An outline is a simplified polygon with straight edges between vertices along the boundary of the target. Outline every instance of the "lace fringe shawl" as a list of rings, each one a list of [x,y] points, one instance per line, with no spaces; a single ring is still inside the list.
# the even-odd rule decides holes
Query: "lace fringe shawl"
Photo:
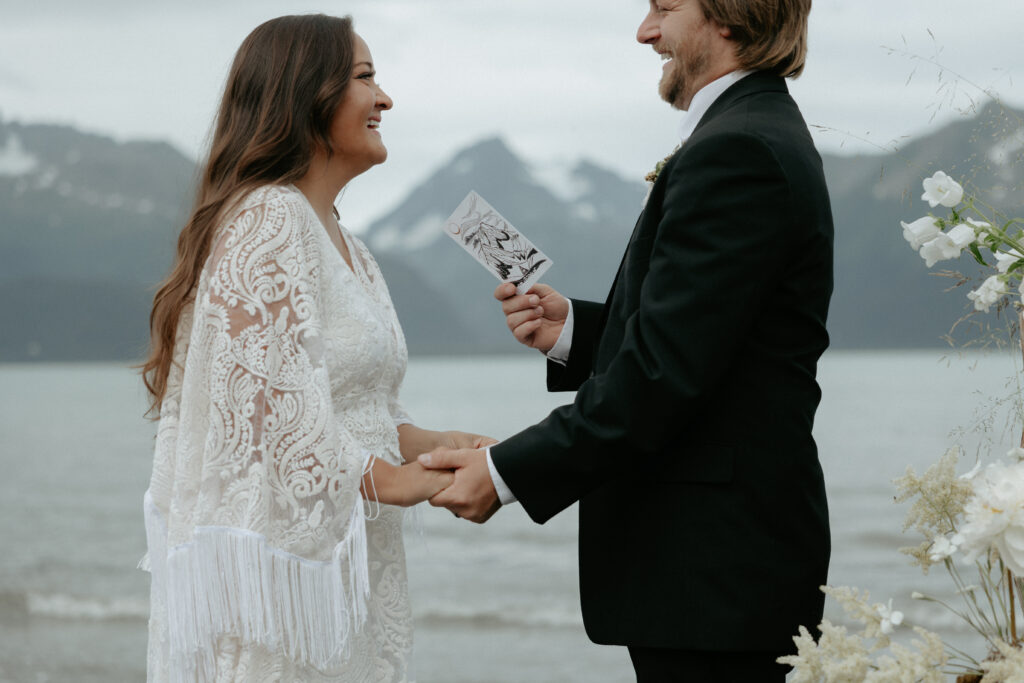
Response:
[[[196,527],[191,541],[168,549],[166,524],[149,491],[145,495],[145,521],[149,548],[148,563],[152,578],[152,597],[154,613],[159,606],[167,618],[166,662],[171,683],[199,683],[215,679],[215,647],[218,637],[227,633],[275,651],[282,651],[297,662],[323,669],[335,668],[348,657],[352,632],[362,626],[366,618],[369,583],[365,515],[362,499],[357,497],[345,538],[335,547],[331,561],[311,561],[271,546],[264,536],[244,529],[216,526]],[[344,584],[346,562],[349,585]]]

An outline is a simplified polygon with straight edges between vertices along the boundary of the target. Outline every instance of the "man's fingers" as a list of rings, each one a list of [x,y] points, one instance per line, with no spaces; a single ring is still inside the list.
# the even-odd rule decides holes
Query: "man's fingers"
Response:
[[[538,318],[534,320],[528,321],[518,326],[512,330],[513,335],[519,342],[524,343],[528,342],[533,335],[539,330],[542,324],[542,320]]]
[[[540,298],[536,295],[530,294],[511,297],[502,302],[502,311],[507,316],[514,314],[518,312],[532,310],[540,305]]]
[[[464,497],[452,491],[452,486],[430,497],[429,502],[433,507],[445,508],[457,515],[460,518],[473,520],[474,515],[471,506],[468,505]]]
[[[439,507],[443,507],[447,508],[453,504],[452,496],[447,487],[430,498],[429,499],[430,506]]]
[[[506,316],[506,322],[509,329],[514,331],[518,327],[526,322],[536,320],[542,317],[542,308],[536,307],[514,313]]]

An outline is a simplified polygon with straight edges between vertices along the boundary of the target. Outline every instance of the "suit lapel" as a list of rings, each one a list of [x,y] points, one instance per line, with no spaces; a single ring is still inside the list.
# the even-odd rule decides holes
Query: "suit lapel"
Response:
[[[664,165],[653,186],[647,203],[639,216],[625,250],[604,305],[598,328],[599,332],[594,339],[595,355],[604,331],[628,256],[639,235],[646,225],[647,210],[655,206],[660,208],[664,198],[665,185],[673,167],[685,150],[685,141]],[[706,123],[741,99],[751,94],[768,91],[788,92],[785,82],[782,78],[763,71],[750,74],[731,86],[718,97],[701,119],[690,137],[691,140]]]
[[[605,312],[613,296],[630,250],[637,239],[643,225],[647,210],[652,204],[656,197],[660,197],[672,166],[678,157],[682,147],[680,146],[666,162],[658,176],[649,194],[648,202],[644,207],[637,220],[623,255],[605,303]]]

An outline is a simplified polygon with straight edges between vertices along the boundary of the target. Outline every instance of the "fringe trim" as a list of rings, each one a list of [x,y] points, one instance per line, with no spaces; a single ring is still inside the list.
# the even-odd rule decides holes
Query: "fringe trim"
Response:
[[[145,516],[154,602],[162,602],[167,615],[169,680],[175,683],[213,681],[216,672],[215,647],[218,637],[226,633],[286,654],[293,660],[322,669],[333,668],[348,658],[352,632],[362,626],[367,616],[367,599],[370,592],[364,506],[358,496],[346,536],[335,548],[330,561],[312,561],[271,546],[263,535],[239,528],[216,526],[195,527],[193,541],[168,549],[166,523],[148,491],[145,496]],[[345,585],[343,563],[347,563],[349,582]]]

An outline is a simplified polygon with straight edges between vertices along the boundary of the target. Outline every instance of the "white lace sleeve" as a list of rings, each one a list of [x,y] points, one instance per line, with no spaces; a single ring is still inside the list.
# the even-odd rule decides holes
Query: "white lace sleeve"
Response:
[[[389,411],[394,421],[395,428],[404,424],[412,424],[413,422],[412,418],[406,411],[400,401],[396,398],[389,401]]]
[[[280,188],[266,188],[251,195],[216,238],[196,292],[194,316],[173,442],[165,444],[175,473],[170,501],[147,500],[147,520],[155,600],[164,598],[169,632],[167,653],[173,680],[206,680],[213,674],[213,652],[218,635],[230,633],[275,650],[285,650],[293,660],[325,667],[343,658],[351,631],[362,622],[368,588],[364,510],[358,488],[367,456],[348,434],[334,412],[321,335],[321,252],[306,210]],[[155,548],[162,550],[165,560],[157,565]]]
[[[323,354],[319,306],[320,252],[316,236],[292,198],[271,196],[268,200],[242,211],[214,245],[207,270],[209,278],[205,301],[195,324],[205,326],[204,349],[209,352],[209,370],[204,373],[210,402],[210,421],[202,485],[214,490],[218,505],[208,511],[226,522],[280,539],[287,549],[300,555],[316,555],[318,538],[327,538],[325,524],[350,511],[338,509],[341,504],[350,505],[358,496],[358,483],[364,459],[333,414],[329,380]]]

